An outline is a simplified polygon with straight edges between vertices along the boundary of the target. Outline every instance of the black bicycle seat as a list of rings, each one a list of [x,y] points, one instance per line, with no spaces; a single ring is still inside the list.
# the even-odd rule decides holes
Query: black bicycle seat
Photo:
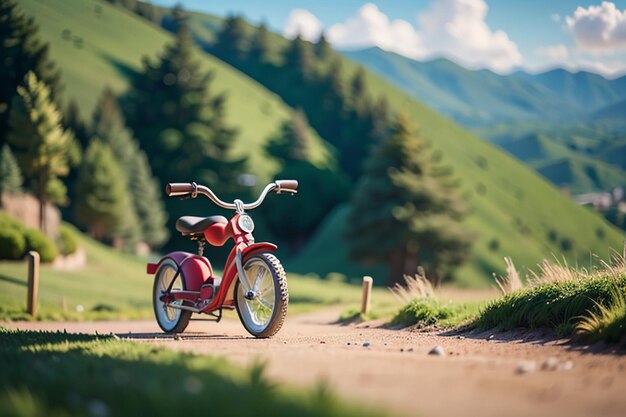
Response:
[[[184,216],[179,218],[176,222],[176,228],[179,232],[187,234],[201,233],[210,226],[217,223],[221,223],[225,224],[229,221],[223,216],[218,216],[201,217],[191,216]]]

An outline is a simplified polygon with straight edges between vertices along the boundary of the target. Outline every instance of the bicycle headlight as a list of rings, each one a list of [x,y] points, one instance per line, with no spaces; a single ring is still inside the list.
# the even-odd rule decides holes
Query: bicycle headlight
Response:
[[[238,225],[241,230],[247,233],[251,233],[254,229],[254,223],[252,219],[249,215],[243,214],[245,215],[240,215],[239,219],[238,220]]]

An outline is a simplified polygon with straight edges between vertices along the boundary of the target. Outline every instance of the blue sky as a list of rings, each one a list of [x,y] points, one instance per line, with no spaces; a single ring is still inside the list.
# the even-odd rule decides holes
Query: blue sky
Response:
[[[385,49],[393,49],[393,44],[417,42],[422,45],[394,51],[418,59],[425,59],[439,55],[447,56],[469,67],[486,67],[501,72],[508,72],[518,66],[532,70],[558,66],[588,69],[614,76],[626,72],[626,46],[616,41],[610,48],[585,41],[580,32],[577,39],[565,20],[567,16],[573,17],[577,8],[599,7],[602,1],[540,0],[458,0],[373,1],[378,11],[372,8],[361,16],[387,16],[391,21],[401,19],[414,27],[416,34],[406,33],[379,39],[358,39],[357,28],[364,28],[354,18],[368,1],[346,0],[304,0],[295,2],[277,1],[231,0],[227,2],[216,2],[204,0],[182,0],[183,5],[189,9],[203,11],[222,16],[233,13],[240,14],[257,23],[265,20],[274,31],[283,32],[290,23],[297,28],[314,25],[312,18],[302,14],[297,18],[290,16],[294,9],[306,10],[315,18],[322,29],[327,30],[335,25],[333,41],[338,48],[377,43]],[[447,44],[441,40],[441,33],[421,33],[422,24],[417,16],[430,13],[430,18],[446,18],[441,13],[457,6],[463,6],[457,17],[463,18],[463,13],[469,14],[473,9],[478,15],[485,4],[484,29],[478,21],[468,23],[467,30],[487,31],[481,35],[485,44],[493,44],[498,31],[503,32],[508,39],[502,41],[501,49],[478,44],[465,46],[455,44],[455,39],[449,39]],[[623,12],[626,20],[626,0],[612,0],[616,14]],[[174,5],[179,0],[154,0],[157,5]],[[498,61],[490,61],[489,56],[507,54]],[[352,31],[342,26],[353,17]],[[494,41],[488,39],[490,34],[494,36]],[[581,24],[582,29],[589,27]]]

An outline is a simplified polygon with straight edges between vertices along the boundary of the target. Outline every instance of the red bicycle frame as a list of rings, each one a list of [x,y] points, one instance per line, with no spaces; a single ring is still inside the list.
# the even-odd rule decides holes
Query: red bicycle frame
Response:
[[[250,256],[263,252],[274,252],[278,246],[267,242],[255,243],[253,235],[243,230],[240,226],[240,216],[247,216],[244,212],[244,208],[254,208],[261,204],[266,195],[271,191],[294,193],[298,185],[295,181],[284,180],[269,184],[255,203],[245,205],[237,199],[234,204],[225,203],[220,200],[207,188],[194,184],[168,184],[167,194],[171,196],[191,194],[194,198],[198,192],[206,195],[219,205],[226,208],[236,208],[237,212],[228,222],[215,222],[202,231],[202,236],[206,242],[213,246],[223,246],[229,239],[233,239],[235,244],[229,254],[224,269],[222,278],[215,276],[209,260],[202,255],[202,251],[198,254],[179,251],[167,254],[157,263],[147,263],[147,273],[154,275],[164,261],[171,260],[177,265],[177,271],[168,290],[163,294],[162,301],[168,304],[182,299],[182,304],[172,305],[173,307],[198,313],[204,313],[209,314],[220,309],[220,314],[215,316],[220,320],[222,308],[234,308],[234,285],[236,276],[243,275],[242,266]],[[172,290],[172,285],[180,277],[184,282],[183,290]],[[242,280],[243,286],[247,284]]]

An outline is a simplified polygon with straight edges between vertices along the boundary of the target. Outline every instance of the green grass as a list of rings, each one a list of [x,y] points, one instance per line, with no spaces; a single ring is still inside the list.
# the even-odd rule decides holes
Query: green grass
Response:
[[[146,259],[125,254],[94,241],[74,229],[79,247],[84,248],[87,254],[87,266],[74,271],[60,271],[47,264],[42,264],[40,272],[38,315],[35,320],[91,320],[152,318],[152,276],[146,274]],[[297,314],[333,306],[352,307],[360,304],[361,290],[360,286],[333,279],[323,280],[313,275],[306,276],[287,273],[290,296],[289,314]],[[25,312],[27,288],[27,262],[0,261],[0,319],[32,320]],[[391,296],[385,289],[375,289],[374,296],[376,302],[383,307],[394,302]],[[210,248],[206,255],[210,257]],[[76,311],[82,307],[83,312]]]
[[[446,302],[431,298],[417,298],[408,303],[399,310],[390,322],[391,325],[411,326],[416,325],[421,328],[450,328],[459,326],[475,317],[479,310],[482,303],[478,302],[467,302],[463,303],[450,301]]]
[[[586,316],[577,324],[576,329],[579,336],[584,340],[592,342],[602,340],[611,343],[617,343],[626,336],[626,306],[625,297],[623,293],[616,292],[608,305],[597,305],[596,311],[590,311],[588,316]]]
[[[62,72],[62,81],[66,87],[63,99],[76,98],[82,115],[88,121],[104,87],[108,85],[118,94],[123,94],[129,87],[130,78],[141,69],[141,61],[144,55],[154,59],[172,39],[170,34],[125,10],[102,1],[82,0],[47,1],[43,0],[20,0],[19,5],[29,16],[34,16],[40,27],[41,37],[51,45],[50,56]],[[263,181],[269,179],[278,169],[277,164],[267,159],[261,149],[270,135],[276,133],[281,122],[290,118],[292,111],[281,99],[245,75],[211,56],[197,51],[202,70],[211,70],[216,74],[211,89],[216,93],[227,93],[226,116],[229,124],[239,129],[239,138],[234,149],[236,155],[249,155],[251,171]],[[313,159],[320,164],[327,164],[331,154],[313,130]],[[72,40],[65,40],[62,36],[63,30],[69,30],[72,37],[83,38],[83,47],[77,48]],[[95,12],[97,5],[101,10],[100,15]]]
[[[127,416],[147,415],[156,416],[188,415],[291,416],[372,416],[380,414],[344,404],[336,398],[322,385],[304,392],[274,384],[265,377],[263,364],[257,364],[248,369],[242,369],[222,359],[177,352],[138,343],[117,340],[112,337],[103,337],[44,332],[19,332],[0,328],[0,415],[7,416]]]
[[[579,324],[586,321],[590,316],[600,317],[602,322],[606,324],[614,320],[622,320],[613,308],[616,293],[622,296],[626,293],[626,274],[616,278],[598,275],[593,277],[544,283],[519,290],[492,302],[484,309],[471,325],[478,329],[485,329],[510,330],[520,328],[548,328],[555,329],[558,335],[566,337],[574,335]],[[589,329],[589,339],[599,335],[601,324]],[[626,336],[626,327],[621,326],[621,337]],[[602,314],[603,307],[610,310]]]

